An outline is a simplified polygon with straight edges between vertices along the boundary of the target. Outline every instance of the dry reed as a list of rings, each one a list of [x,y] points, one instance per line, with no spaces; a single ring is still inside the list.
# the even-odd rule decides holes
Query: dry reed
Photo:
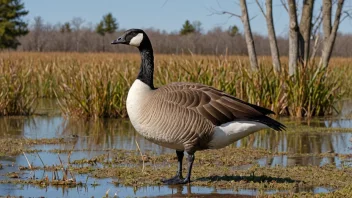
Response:
[[[39,97],[57,98],[63,113],[68,116],[89,117],[126,117],[125,102],[129,87],[135,78],[139,70],[140,58],[138,54],[88,53],[37,53],[3,52],[0,56],[1,93],[0,98],[0,115],[27,115],[33,113],[35,99]],[[342,97],[351,95],[351,59],[345,58],[333,58],[328,71],[319,72],[315,75],[316,68],[313,63],[307,70],[298,69],[298,75],[292,78],[288,76],[286,70],[279,76],[275,76],[272,70],[271,57],[260,57],[259,60],[261,68],[259,73],[248,72],[249,67],[248,58],[244,56],[195,56],[155,55],[155,85],[160,86],[172,82],[178,81],[197,82],[213,86],[246,101],[269,108],[278,114],[300,117],[305,116],[323,115],[331,112],[335,103]],[[283,67],[287,68],[287,57],[282,58]]]

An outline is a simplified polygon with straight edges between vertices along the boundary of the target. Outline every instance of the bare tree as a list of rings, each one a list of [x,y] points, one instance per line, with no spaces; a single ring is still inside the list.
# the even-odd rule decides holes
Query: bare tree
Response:
[[[59,36],[61,38],[60,40],[61,50],[66,52],[67,51],[68,51],[70,47],[70,43],[72,42],[72,38],[71,37],[72,31],[71,24],[69,22],[65,22],[63,25],[59,24],[58,27],[60,31]]]
[[[230,34],[227,29],[223,29],[215,26],[214,28],[206,32],[191,34],[187,36],[182,36],[177,32],[169,32],[158,30],[153,28],[145,29],[149,36],[153,41],[153,45],[155,52],[160,53],[170,54],[174,53],[179,54],[184,53],[188,54],[190,53],[208,55],[222,54],[237,55],[247,55],[248,53],[246,41],[243,33],[236,28],[231,28]],[[64,51],[71,52],[75,51],[82,52],[99,52],[103,50],[101,44],[101,36],[95,30],[95,26],[88,23],[79,26],[79,30],[71,24],[57,24],[53,25],[42,21],[42,25],[37,26],[41,28],[41,34],[36,37],[42,40],[39,49],[46,52],[51,51]],[[335,45],[339,47],[334,47],[331,56],[339,56],[348,57],[352,56],[352,34],[348,33],[336,33]],[[19,38],[21,45],[17,50],[28,51],[37,51],[38,49],[34,41],[34,37],[36,33],[35,23],[32,19],[32,23],[28,26],[30,31],[27,35]],[[253,33],[253,38],[255,45],[256,54],[262,56],[266,56],[270,55],[270,43],[268,37],[259,34]],[[323,45],[323,37],[318,33],[317,27],[322,20],[319,20],[320,12],[316,12],[313,18],[314,24],[311,37],[316,41],[319,36],[319,44],[314,47],[312,54],[316,51],[317,56],[321,56]],[[276,35],[277,44],[281,56],[288,56],[289,49],[288,38]],[[135,52],[133,48],[120,47],[116,48],[106,44],[105,52],[124,52],[128,53]],[[117,36],[106,34],[106,41],[113,40]],[[343,9],[340,23],[346,16],[345,12],[350,10]],[[79,35],[79,47],[77,50],[76,41],[76,35]],[[335,6],[333,6],[333,17],[335,12]],[[119,34],[124,30],[120,30],[117,34]],[[310,47],[313,48],[312,42]]]
[[[37,17],[34,18],[33,32],[32,30],[33,36],[33,48],[37,51],[42,51],[46,42],[44,38],[43,39],[44,25],[43,19],[39,16]]]
[[[297,23],[296,4],[295,0],[288,0],[288,4],[289,10],[288,8],[289,14],[290,27],[289,34],[289,75],[292,76],[295,74],[297,68],[298,54],[298,41],[299,31],[299,27]]]
[[[49,42],[50,38],[51,25],[49,24],[44,24],[44,20],[39,16],[38,16],[34,18],[34,22],[31,26],[31,30],[28,35],[28,49],[32,51],[44,51],[46,47]]]
[[[203,29],[202,27],[202,23],[198,20],[196,20],[192,22],[192,26],[194,27],[196,33],[202,33]]]
[[[76,51],[79,51],[80,43],[81,32],[80,31],[81,27],[84,22],[84,20],[82,18],[78,17],[74,17],[71,22],[72,26],[73,24],[74,30],[74,38],[76,46]]]
[[[299,48],[300,48],[299,52],[299,57],[303,59],[303,64],[305,67],[308,63],[309,59],[310,47],[310,43],[312,28],[312,20],[314,4],[314,0],[304,0],[303,2],[302,9],[302,13],[299,28],[300,33],[299,34]]]
[[[281,72],[281,68],[280,57],[277,42],[274,25],[273,21],[272,4],[272,0],[266,0],[266,13],[265,13],[263,8],[260,4],[258,0],[256,0],[256,2],[260,9],[266,20],[269,41],[271,53],[273,64],[273,68],[275,73],[278,74]]]
[[[318,14],[315,18],[314,22],[312,24],[312,31],[311,35],[313,41],[314,39],[314,43],[312,51],[310,58],[310,60],[314,60],[318,48],[320,43],[320,37],[318,33],[319,28],[320,29],[322,21],[322,6],[321,6]]]
[[[259,67],[258,66],[257,57],[254,42],[252,33],[250,23],[247,6],[246,0],[240,0],[241,14],[241,15],[236,14],[228,11],[223,11],[220,13],[225,14],[229,14],[229,15],[237,17],[241,19],[244,28],[244,32],[247,48],[248,54],[250,62],[251,68],[253,71],[257,71]]]
[[[255,71],[259,69],[258,68],[257,57],[254,43],[251,29],[249,19],[247,5],[246,0],[240,0],[241,12],[242,14],[241,19],[244,26],[244,32],[247,45],[247,48],[250,61],[251,69]]]
[[[315,25],[315,29],[313,29],[313,36],[315,36],[315,43],[313,51],[313,56],[314,58],[317,48],[319,36],[316,36],[316,32],[320,26],[322,20],[323,24],[323,34],[324,32],[323,47],[321,60],[319,65],[324,68],[327,67],[333,48],[338,28],[341,21],[341,16],[344,0],[337,0],[337,4],[335,14],[335,19],[333,25],[331,24],[332,2],[331,0],[324,0],[322,8],[322,16],[320,13],[314,23],[312,23],[313,14],[314,6],[314,0],[304,0],[302,6],[302,13],[300,23],[298,27],[297,22],[297,9],[295,0],[288,0],[288,10],[290,18],[289,55],[289,74],[293,76],[297,67],[297,61],[300,61],[305,66],[307,65],[309,60],[310,54],[310,45],[311,41],[312,29],[313,24]],[[320,16],[322,19],[319,19]]]
[[[331,21],[332,4],[331,0],[324,0],[323,5],[323,31],[324,35],[323,46],[322,54],[320,62],[320,67],[325,68],[328,66],[331,55],[335,41],[336,36],[337,32],[340,22],[341,15],[344,2],[344,0],[338,0],[336,9],[334,22],[332,26]]]

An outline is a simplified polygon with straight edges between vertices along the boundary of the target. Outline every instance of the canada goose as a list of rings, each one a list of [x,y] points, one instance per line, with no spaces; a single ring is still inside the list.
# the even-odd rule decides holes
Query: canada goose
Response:
[[[140,29],[129,29],[121,36],[110,44],[122,44],[134,46],[138,48],[141,55],[141,64],[139,74],[129,90],[126,103],[128,114],[132,124],[137,132],[152,142],[162,146],[176,150],[178,161],[178,170],[176,176],[162,181],[166,184],[184,184],[190,182],[191,172],[194,159],[194,153],[199,150],[222,148],[234,142],[259,130],[267,128],[271,128],[278,131],[285,129],[284,125],[266,116],[273,113],[272,111],[252,104],[247,103],[212,87],[196,83],[182,82],[172,83],[155,89],[153,82],[154,60],[152,45],[146,33]],[[182,161],[185,150],[188,154],[188,172],[186,178],[182,178]]]

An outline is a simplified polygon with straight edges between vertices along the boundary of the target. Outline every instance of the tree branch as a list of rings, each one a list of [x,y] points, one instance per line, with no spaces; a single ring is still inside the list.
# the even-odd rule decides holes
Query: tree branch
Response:
[[[332,29],[331,31],[337,32],[338,27],[340,23],[340,20],[343,6],[344,0],[339,0],[337,4],[336,13]]]
[[[352,14],[347,11],[345,11],[342,13],[346,15],[345,16],[341,18],[340,23],[341,23],[347,18],[352,18]]]
[[[317,33],[317,32],[321,26],[323,19],[323,18],[324,17],[321,16],[317,17],[317,18],[313,24],[313,29],[312,34],[314,38],[316,37]]]
[[[324,0],[323,5],[323,24],[324,42],[328,39],[328,38],[331,32],[331,20],[332,4],[331,0]]]
[[[319,22],[322,18],[322,7],[321,5],[320,10],[317,16],[313,22],[313,27],[315,27]]]
[[[337,8],[336,8],[334,21],[332,26],[331,28],[331,24],[326,24],[329,25],[330,25],[330,34],[328,35],[325,34],[328,32],[324,32],[324,45],[322,53],[322,55],[320,63],[320,67],[325,68],[328,66],[331,55],[335,41],[338,28],[340,23],[342,13],[343,3],[344,5],[344,0],[338,0],[337,4]],[[324,6],[325,4],[325,2],[327,3],[326,5],[328,5],[329,7],[329,3],[326,1],[325,1],[324,2]],[[330,11],[331,11],[331,7],[330,7]]]
[[[257,4],[260,9],[260,10],[264,17],[266,17],[266,14],[264,10],[262,4],[261,6],[258,0],[256,0],[256,2]]]
[[[288,9],[287,5],[285,1],[286,0],[281,0],[281,3],[284,8],[287,12],[289,12]]]
[[[162,6],[160,7],[163,8],[166,4],[167,2],[168,4],[168,0],[165,0]]]
[[[240,18],[241,18],[241,15],[236,14],[231,12],[226,11],[222,11],[222,14],[228,14],[232,16],[234,16]]]
[[[256,15],[252,17],[248,20],[250,21],[256,18],[258,15]]]

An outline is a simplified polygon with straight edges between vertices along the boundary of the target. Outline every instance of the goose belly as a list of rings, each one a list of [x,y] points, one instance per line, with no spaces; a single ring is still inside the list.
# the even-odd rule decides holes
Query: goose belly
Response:
[[[160,128],[160,125],[154,124],[149,123],[149,124],[142,121],[137,121],[139,120],[133,121],[131,119],[131,122],[134,127],[139,134],[148,140],[158,145],[168,148],[178,150],[184,150],[184,146],[182,141],[176,137],[171,134],[177,134],[180,132],[176,131],[168,131],[164,129]]]
[[[166,134],[164,130],[160,129],[157,127],[151,125],[143,124],[142,122],[134,121],[131,120],[132,125],[133,125],[137,132],[139,134],[148,140],[158,145],[168,148],[178,150],[184,150],[184,146],[182,142]]]
[[[171,149],[180,150],[178,151],[183,151],[185,149],[183,144],[181,143],[177,143],[169,142],[165,139],[158,139],[154,137],[148,137],[144,136],[146,139],[160,146],[165,147]]]

